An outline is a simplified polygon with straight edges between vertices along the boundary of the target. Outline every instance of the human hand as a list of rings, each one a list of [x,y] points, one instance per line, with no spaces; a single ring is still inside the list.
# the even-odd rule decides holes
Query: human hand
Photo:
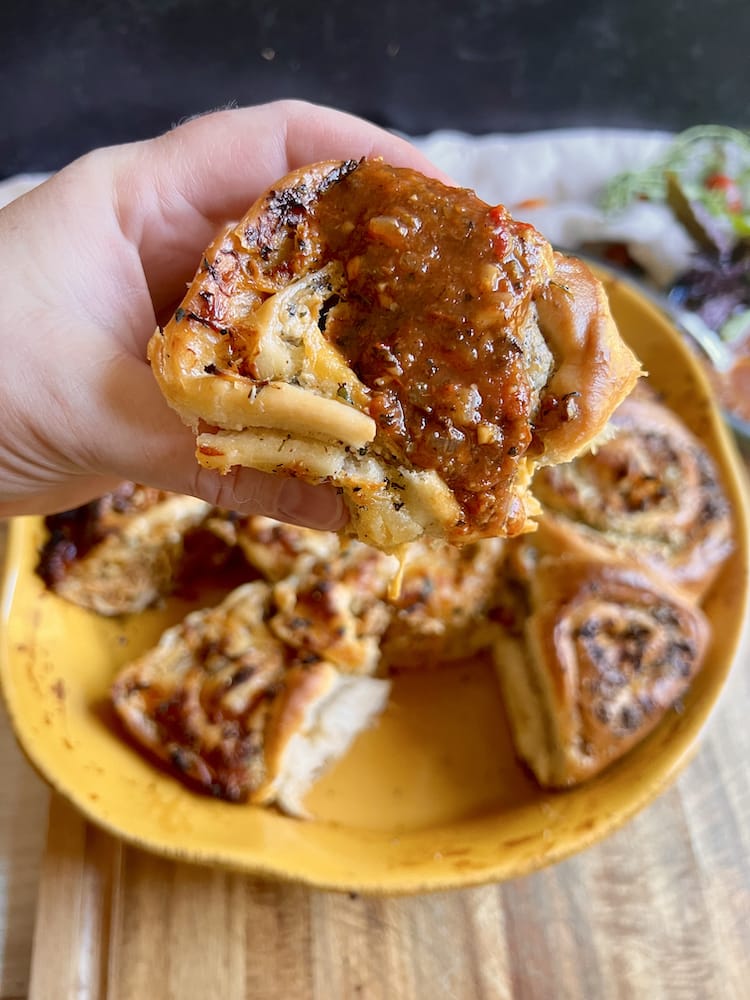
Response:
[[[191,121],[156,139],[91,152],[0,212],[0,269],[4,294],[0,331],[0,515],[53,512],[82,504],[127,479],[202,498],[223,507],[327,529],[340,527],[346,515],[335,491],[238,467],[226,476],[201,468],[194,457],[194,436],[164,401],[146,361],[146,345],[155,327],[177,306],[199,263],[201,253],[224,221],[239,217],[270,184],[294,168],[320,160],[381,156],[391,163],[435,174],[434,168],[406,142],[349,115],[297,102],[281,102],[258,107],[218,112]]]

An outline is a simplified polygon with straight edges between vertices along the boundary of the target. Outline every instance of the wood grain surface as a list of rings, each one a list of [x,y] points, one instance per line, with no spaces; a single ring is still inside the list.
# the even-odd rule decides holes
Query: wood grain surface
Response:
[[[32,1000],[347,1000],[469,1000],[601,998],[608,1000],[746,1000],[750,995],[750,647],[747,639],[695,758],[673,788],[619,832],[575,858],[518,881],[474,889],[402,898],[372,898],[325,892],[162,860],[124,845],[85,822],[64,800],[52,797],[46,848],[41,863],[37,914],[30,969],[24,974],[30,951],[28,913],[15,929],[8,921],[6,888],[3,961],[16,975],[0,980],[2,998],[27,996]],[[8,828],[30,845],[41,820],[17,799]],[[2,802],[6,806],[10,770],[3,759]],[[13,871],[18,858],[4,841],[4,863]],[[26,790],[38,782],[22,761]]]
[[[0,998],[22,996],[27,988],[40,862],[44,847],[47,824],[47,805],[49,797],[46,787],[23,757],[12,735],[4,707],[0,703]],[[2,555],[2,543],[0,539],[0,559]]]

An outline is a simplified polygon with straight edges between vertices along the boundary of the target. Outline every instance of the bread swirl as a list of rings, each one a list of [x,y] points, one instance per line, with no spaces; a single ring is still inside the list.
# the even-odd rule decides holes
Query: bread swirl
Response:
[[[640,387],[615,413],[611,423],[613,434],[604,443],[568,464],[540,470],[533,487],[544,508],[543,520],[548,534],[554,532],[561,546],[597,544],[612,552],[643,561],[694,598],[700,600],[733,547],[731,509],[712,458],[704,446],[675,415]]]
[[[560,550],[558,537],[546,535],[543,526],[533,542],[516,548],[509,562],[505,603],[496,615],[506,626],[494,645],[494,657],[517,752],[531,768],[542,786],[563,787],[594,777],[647,735],[686,691],[703,663],[709,640],[709,626],[703,613],[681,592],[638,563],[591,547]]]

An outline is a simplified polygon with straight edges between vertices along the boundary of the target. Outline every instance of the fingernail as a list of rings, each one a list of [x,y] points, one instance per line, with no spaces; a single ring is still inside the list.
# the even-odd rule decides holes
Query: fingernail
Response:
[[[284,483],[277,499],[279,518],[294,523],[325,530],[336,530],[345,524],[345,507],[341,496],[331,488],[311,485],[295,479],[290,479]]]

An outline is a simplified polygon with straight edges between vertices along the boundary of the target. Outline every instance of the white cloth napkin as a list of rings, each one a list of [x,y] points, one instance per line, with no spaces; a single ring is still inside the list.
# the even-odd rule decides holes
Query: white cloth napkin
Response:
[[[415,141],[428,157],[462,185],[472,188],[488,203],[503,203],[519,218],[536,226],[555,246],[574,249],[588,242],[609,241],[626,243],[633,259],[639,262],[659,286],[668,286],[676,275],[685,270],[695,245],[665,206],[638,201],[619,215],[609,215],[600,208],[600,199],[607,182],[622,171],[638,170],[655,161],[671,141],[670,133],[634,130],[575,129],[531,133],[523,135],[490,135],[476,138],[453,132],[439,132]]]

